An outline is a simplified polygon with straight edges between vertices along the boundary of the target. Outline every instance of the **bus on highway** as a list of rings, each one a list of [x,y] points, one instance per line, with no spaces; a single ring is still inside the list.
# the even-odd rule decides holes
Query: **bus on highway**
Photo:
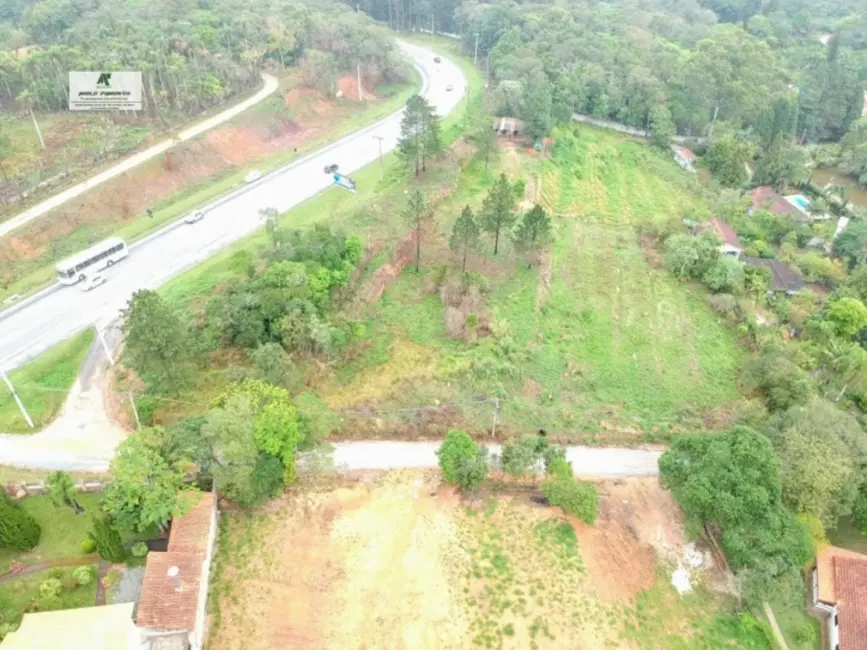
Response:
[[[129,252],[128,247],[122,239],[115,237],[111,237],[57,264],[56,268],[60,282],[67,285],[71,285],[86,279],[87,275],[112,265],[128,256]]]

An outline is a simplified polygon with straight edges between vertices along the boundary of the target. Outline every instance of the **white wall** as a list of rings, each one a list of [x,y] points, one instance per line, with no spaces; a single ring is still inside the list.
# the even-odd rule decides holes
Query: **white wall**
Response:
[[[214,554],[217,531],[218,508],[217,510],[218,495],[214,487],[214,500],[211,515],[206,552],[202,567],[196,614],[195,628],[190,635],[191,650],[203,650],[206,634],[206,606],[209,587],[210,571]]]

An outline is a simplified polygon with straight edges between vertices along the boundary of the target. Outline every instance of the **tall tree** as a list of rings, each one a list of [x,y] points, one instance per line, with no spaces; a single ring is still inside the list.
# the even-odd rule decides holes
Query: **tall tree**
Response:
[[[546,210],[536,203],[515,225],[512,234],[515,248],[520,252],[530,255],[536,254],[542,248],[549,243],[551,236],[551,222]],[[527,266],[532,266],[532,256]]]
[[[713,141],[703,159],[714,176],[724,185],[732,187],[742,184],[747,176],[746,165],[752,158],[754,154],[753,147],[748,141],[740,139],[733,135],[726,135]]]
[[[4,490],[0,490],[0,548],[5,548],[25,551],[33,549],[40,542],[41,528],[34,518],[24,511],[20,505],[12,500]]]
[[[77,489],[74,482],[67,472],[61,471],[57,471],[48,476],[46,483],[51,498],[55,505],[65,505],[70,507],[75,514],[81,514],[84,510],[77,501]]]
[[[172,518],[183,511],[183,502],[179,500],[179,493],[183,486],[185,468],[182,463],[171,464],[164,452],[167,441],[166,431],[160,426],[136,431],[123,441],[110,465],[112,480],[107,487],[103,499],[103,510],[122,528],[142,531],[154,525],[164,531]]]
[[[462,272],[466,272],[466,264],[469,251],[478,245],[480,230],[470,207],[467,205],[463,209],[460,215],[454,224],[449,245],[452,251],[461,256],[462,264]]]
[[[653,108],[650,114],[650,139],[652,144],[657,147],[667,151],[676,132],[675,124],[672,118],[671,113],[667,106],[661,105]]]
[[[401,124],[401,131],[398,141],[398,150],[408,166],[413,168],[416,176],[426,170],[427,159],[440,151],[442,147],[440,132],[439,119],[433,106],[424,98],[419,95],[413,95],[407,102]]]
[[[474,132],[471,138],[477,149],[478,155],[484,159],[485,165],[485,170],[487,171],[491,158],[495,156],[497,152],[499,143],[495,132],[491,127],[490,121],[488,120],[482,123]]]
[[[126,554],[123,545],[122,539],[118,531],[114,522],[107,516],[95,516],[92,520],[88,536],[95,546],[98,554],[103,560],[114,563],[123,562]]]
[[[432,217],[432,213],[425,204],[424,197],[420,189],[416,189],[411,195],[403,214],[406,221],[415,232],[416,248],[416,273],[420,268],[420,261],[421,243],[424,229]]]
[[[516,217],[515,211],[517,203],[514,191],[505,174],[501,174],[484,199],[480,214],[480,224],[483,230],[494,235],[494,254],[497,255],[501,230],[510,228],[514,222]]]
[[[149,384],[154,391],[176,393],[190,382],[195,368],[193,351],[194,346],[189,329],[163,299],[155,291],[141,290],[134,294],[125,313],[124,328],[125,338],[125,355],[131,365]]]

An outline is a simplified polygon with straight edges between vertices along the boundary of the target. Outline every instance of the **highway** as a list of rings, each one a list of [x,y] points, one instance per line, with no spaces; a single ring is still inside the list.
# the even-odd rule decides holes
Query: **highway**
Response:
[[[90,292],[82,292],[78,286],[53,287],[0,314],[0,368],[8,371],[93,323],[107,322],[115,318],[136,290],[156,287],[263,226],[259,210],[270,206],[284,212],[332,185],[332,178],[324,173],[325,165],[337,163],[343,173],[351,173],[377,160],[379,155],[379,141],[373,136],[382,137],[383,154],[395,148],[400,129],[401,114],[397,113],[269,174],[208,207],[205,219],[193,225],[172,224],[132,246],[129,257],[106,271],[107,283]],[[445,58],[438,64],[433,61],[434,53],[428,49],[400,42],[402,48],[417,67],[423,79],[423,93],[443,116],[461,102],[467,81],[457,65]],[[340,192],[345,190],[334,188],[329,192]]]

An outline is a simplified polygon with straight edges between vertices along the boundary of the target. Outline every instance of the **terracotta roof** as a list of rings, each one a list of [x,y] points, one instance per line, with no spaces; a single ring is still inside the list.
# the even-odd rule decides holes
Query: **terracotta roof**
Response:
[[[755,266],[762,266],[771,270],[771,290],[777,292],[795,292],[801,290],[805,285],[804,281],[798,272],[788,265],[777,260],[749,257],[743,257],[744,263]]]
[[[739,249],[743,248],[738,236],[734,229],[727,223],[716,218],[712,218],[709,223],[710,226],[723,242],[731,246]]]
[[[674,152],[689,163],[693,163],[696,161],[697,157],[695,153],[689,149],[680,145],[673,144],[671,147]]]
[[[204,552],[207,546],[210,524],[211,512],[214,502],[214,493],[193,493],[187,492],[180,496],[180,500],[189,499],[189,511],[184,515],[173,519],[167,548],[168,552]]]
[[[841,650],[867,648],[867,557],[861,556],[861,560],[837,556],[834,561],[835,569],[835,578],[839,619],[840,645]]]
[[[833,546],[826,546],[818,553],[816,563],[818,574],[819,584],[818,599],[824,602],[832,604],[837,603],[837,595],[835,591],[834,563],[837,558],[860,560],[867,562],[867,555],[861,554],[854,551]]]
[[[203,569],[204,553],[160,552],[148,553],[142,588],[136,616],[136,624],[141,627],[163,630],[182,630],[191,631],[195,628],[196,610],[198,601],[200,577]],[[170,567],[177,567],[179,570],[177,578],[180,590],[168,573]]]
[[[182,493],[179,498],[194,500],[186,514],[173,519],[171,527],[167,552],[153,552],[148,555],[135,624],[141,627],[163,630],[179,630],[192,631],[195,626],[200,581],[207,550],[214,499],[213,493]],[[178,567],[177,582],[167,575],[170,567]]]
[[[789,214],[795,218],[802,220],[807,218],[800,210],[791,204],[778,194],[769,186],[759,186],[750,193],[753,208],[758,209],[767,210],[773,214],[777,215],[782,214]]]

